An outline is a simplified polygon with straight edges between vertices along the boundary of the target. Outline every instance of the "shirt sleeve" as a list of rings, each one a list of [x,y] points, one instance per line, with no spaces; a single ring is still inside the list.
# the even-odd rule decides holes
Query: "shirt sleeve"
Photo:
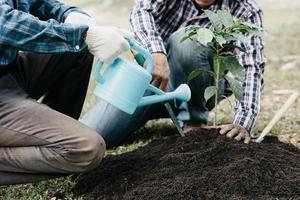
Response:
[[[85,13],[76,7],[67,5],[56,0],[33,0],[30,6],[30,13],[42,20],[46,21],[50,19],[54,19],[59,22],[63,23],[70,12],[76,12]]]
[[[244,67],[246,73],[245,82],[243,83],[244,95],[244,99],[240,102],[236,101],[236,105],[235,106],[236,110],[236,114],[233,123],[240,125],[247,129],[251,133],[253,128],[255,125],[260,108],[261,96],[263,88],[263,76],[265,63],[264,46],[264,38],[259,36],[252,36],[247,43],[238,43],[238,47],[239,46],[246,50],[246,52],[242,52],[238,51],[238,57],[240,62]],[[248,22],[253,23],[263,28],[263,22],[261,9],[257,12],[253,12],[247,20]]]
[[[158,14],[162,12],[166,9],[166,2],[161,0],[135,0],[135,6],[130,16],[130,22],[131,28],[135,34],[135,38],[139,43],[141,45],[152,53],[161,52],[166,54],[166,50],[162,38],[157,30],[154,18],[154,14]]]
[[[84,37],[88,29],[88,26],[82,25],[63,24],[53,19],[49,19],[48,21],[43,21],[32,15],[15,9],[3,3],[0,7],[0,48],[3,49],[7,48],[11,50],[19,50],[42,53],[52,53],[75,52],[85,50],[87,46],[84,41]]]

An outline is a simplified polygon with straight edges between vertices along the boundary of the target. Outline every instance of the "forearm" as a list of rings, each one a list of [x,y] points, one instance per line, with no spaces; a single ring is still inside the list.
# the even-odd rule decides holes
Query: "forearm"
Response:
[[[233,123],[240,125],[247,129],[250,134],[256,123],[257,117],[260,111],[261,96],[263,88],[263,78],[264,68],[266,60],[264,53],[265,42],[263,36],[250,36],[248,42],[244,43],[239,42],[236,44],[246,52],[242,52],[238,50],[236,52],[241,65],[244,66],[245,72],[245,80],[243,84],[244,94],[244,99],[240,102],[237,101],[236,108],[236,114]],[[247,22],[255,24],[263,29],[263,16],[261,10],[253,10],[246,20]]]
[[[30,13],[31,13],[35,16],[39,17],[40,20],[46,21],[50,19],[54,19],[59,22],[62,23],[64,22],[69,13],[73,12],[77,12],[84,13],[79,8],[72,6],[67,5],[56,0],[33,0],[30,9]]]
[[[138,0],[130,16],[130,22],[131,28],[135,34],[136,39],[143,47],[147,49],[152,53],[158,53],[156,52],[165,53],[166,55],[166,50],[164,46],[164,43],[156,27],[155,22],[153,15],[153,11],[159,7],[163,9],[165,2],[157,2],[153,3],[148,0]]]
[[[233,123],[236,124],[240,125],[247,129],[248,132],[251,133],[256,123],[257,117],[260,111],[261,97],[262,92],[263,88],[263,78],[264,64],[260,64],[262,65],[254,66],[248,66],[246,69],[246,80],[244,84],[243,83],[244,93],[244,99],[240,102],[236,101],[236,114]]]
[[[6,5],[1,5],[0,16],[0,25],[1,33],[0,48],[3,49],[7,48],[13,50],[20,50],[43,53],[51,53],[74,52],[80,51],[86,49],[86,45],[84,41],[84,36],[89,27],[83,25],[79,25],[61,24],[54,20],[50,20],[46,22],[42,21],[35,17],[27,13],[22,12],[12,8]]]

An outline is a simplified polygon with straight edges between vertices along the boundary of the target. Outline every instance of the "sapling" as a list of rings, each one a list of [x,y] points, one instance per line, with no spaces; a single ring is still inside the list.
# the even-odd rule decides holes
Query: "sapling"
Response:
[[[245,73],[244,69],[240,64],[234,54],[236,48],[242,52],[246,51],[237,45],[237,41],[246,44],[248,41],[250,36],[256,35],[261,36],[263,32],[262,28],[250,23],[244,21],[244,20],[235,18],[228,10],[220,10],[215,13],[208,10],[203,10],[208,17],[212,25],[210,28],[204,28],[196,25],[185,27],[186,35],[182,38],[181,42],[190,39],[195,41],[211,49],[213,57],[213,70],[209,71],[201,68],[195,70],[188,76],[188,82],[205,72],[209,73],[214,79],[215,85],[207,87],[205,90],[204,97],[206,101],[215,96],[215,111],[214,126],[217,126],[217,116],[218,112],[217,107],[220,95],[220,83],[226,80],[229,84],[234,96],[238,100],[242,100],[244,95],[242,85],[245,78]],[[199,48],[198,51],[203,51],[203,48]]]

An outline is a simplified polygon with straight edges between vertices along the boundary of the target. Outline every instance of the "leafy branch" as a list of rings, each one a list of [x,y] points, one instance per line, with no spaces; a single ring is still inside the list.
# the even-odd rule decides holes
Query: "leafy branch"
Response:
[[[206,88],[204,95],[206,101],[215,96],[215,113],[214,126],[216,126],[217,120],[217,111],[218,97],[221,96],[220,91],[220,82],[226,80],[229,84],[233,92],[233,94],[237,100],[242,100],[244,95],[242,85],[245,78],[245,73],[244,69],[234,55],[234,50],[238,49],[242,52],[246,51],[235,44],[238,42],[247,43],[249,39],[249,36],[262,36],[263,32],[263,29],[254,24],[246,22],[244,20],[235,18],[228,10],[220,10],[215,13],[208,10],[203,10],[208,17],[212,25],[209,29],[194,25],[185,28],[186,34],[181,40],[181,43],[189,39],[197,42],[213,50],[213,71],[208,71],[200,68],[193,71],[188,78],[189,82],[204,72],[208,72],[215,79],[215,85]]]

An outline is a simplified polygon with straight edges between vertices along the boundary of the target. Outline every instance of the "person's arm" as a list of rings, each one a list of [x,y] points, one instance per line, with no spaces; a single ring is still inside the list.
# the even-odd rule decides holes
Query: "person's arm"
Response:
[[[32,1],[31,2],[30,9],[30,13],[35,16],[36,16],[41,20],[46,21],[50,19],[54,19],[59,22],[62,23],[64,22],[66,18],[71,12],[74,12],[85,13],[76,7],[67,5],[56,0],[34,0]]]
[[[250,134],[256,123],[256,121],[260,108],[261,96],[263,88],[263,77],[265,62],[264,48],[265,44],[263,37],[256,36],[252,36],[247,44],[245,45],[241,43],[238,45],[247,50],[245,53],[240,53],[239,59],[242,65],[244,66],[246,74],[245,81],[243,85],[244,91],[244,97],[243,101],[237,102],[236,109],[237,107],[237,112],[233,123],[243,126]],[[257,25],[262,28],[263,28],[262,12],[257,12],[252,15],[247,21]]]
[[[240,102],[236,101],[236,114],[232,125],[225,125],[221,126],[220,134],[227,134],[228,137],[233,137],[237,140],[245,139],[246,143],[248,143],[250,139],[249,135],[250,135],[255,125],[260,108],[261,96],[263,88],[263,76],[265,63],[264,46],[265,46],[263,37],[256,36],[252,36],[246,44],[238,43],[238,47],[239,46],[247,51],[245,52],[238,52],[238,57],[240,62],[244,67],[246,74],[245,81],[243,85],[244,95],[244,99]],[[255,24],[262,28],[263,28],[262,12],[260,10],[255,13],[254,11],[247,21]]]
[[[139,0],[135,0],[135,6],[131,14],[130,19],[131,28],[135,34],[135,38],[139,44],[149,51],[152,55],[154,60],[154,69],[152,75],[153,78],[152,83],[154,85],[167,92],[169,75],[170,74],[169,67],[167,59],[167,53],[162,39],[159,32],[157,31],[156,24],[154,17],[156,15],[160,15],[165,11],[166,7],[167,0],[163,1]]]
[[[166,1],[135,0],[135,6],[130,16],[130,23],[132,31],[135,33],[135,38],[142,46],[150,51],[150,53],[162,53],[166,54],[166,49],[165,51],[164,43],[161,37],[159,32],[157,31],[156,24],[154,18],[154,14],[159,14],[164,12],[166,8]]]
[[[3,49],[19,50],[43,53],[52,53],[75,52],[83,51],[87,46],[84,40],[84,38],[89,27],[85,25],[63,24],[53,19],[47,21],[43,21],[32,15],[15,9],[6,4],[0,4],[0,48]],[[61,18],[62,21],[64,19],[62,12],[57,19]]]

